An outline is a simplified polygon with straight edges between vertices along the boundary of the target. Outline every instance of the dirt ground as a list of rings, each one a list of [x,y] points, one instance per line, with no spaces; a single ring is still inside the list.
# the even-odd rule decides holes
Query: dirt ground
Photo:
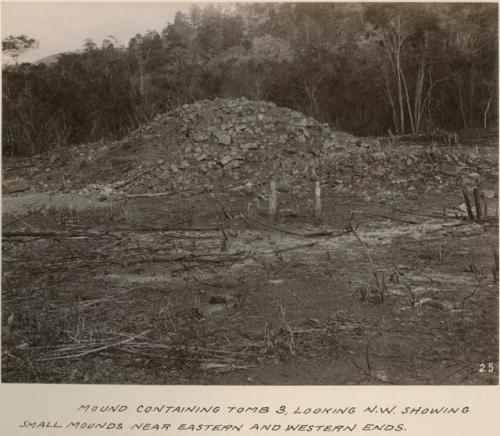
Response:
[[[22,196],[3,196],[2,308],[2,381],[35,383],[297,385],[400,384],[498,384],[498,225],[494,217],[478,224],[451,210],[463,202],[460,191],[383,198],[353,192],[341,194],[324,188],[321,219],[299,212],[313,192],[306,192],[300,200],[281,196],[282,214],[274,222],[266,216],[266,205],[232,193],[178,194],[167,197],[100,201],[51,196],[50,202],[40,196],[22,200]]]

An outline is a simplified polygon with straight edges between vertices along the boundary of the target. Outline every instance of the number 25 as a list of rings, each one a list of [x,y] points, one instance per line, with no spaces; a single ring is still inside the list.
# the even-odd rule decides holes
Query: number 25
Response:
[[[488,362],[490,363],[480,363],[479,368],[479,372],[483,373],[485,372],[492,373],[495,371],[495,367],[493,362]]]

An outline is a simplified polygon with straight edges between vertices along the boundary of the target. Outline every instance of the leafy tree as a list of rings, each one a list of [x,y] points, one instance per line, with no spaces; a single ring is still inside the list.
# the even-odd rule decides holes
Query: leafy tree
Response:
[[[87,52],[91,52],[98,49],[96,42],[89,38],[86,38],[84,42],[84,51]]]
[[[19,58],[22,54],[31,49],[39,48],[39,42],[33,38],[31,38],[24,34],[17,36],[10,35],[2,40],[2,53],[7,55],[14,59],[16,65],[18,64]]]

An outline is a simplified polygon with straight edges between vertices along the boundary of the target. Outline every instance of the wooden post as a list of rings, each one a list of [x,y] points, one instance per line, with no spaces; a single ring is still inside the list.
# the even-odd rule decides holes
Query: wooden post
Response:
[[[316,179],[315,186],[315,216],[316,218],[320,218],[321,214],[321,188],[320,181]]]
[[[465,187],[462,187],[462,191],[465,202],[469,220],[473,221],[474,220],[474,216],[472,210],[471,204],[469,198],[467,190]]]
[[[481,189],[480,196],[483,208],[482,216],[484,220],[488,218],[488,208],[486,198],[484,193]]]
[[[276,182],[273,178],[270,183],[270,187],[269,206],[269,214],[270,218],[274,219],[276,217],[277,211],[277,197]]]
[[[473,195],[475,204],[476,214],[476,220],[477,222],[481,222],[483,217],[484,210],[483,208],[483,204],[481,196],[481,191],[476,186],[473,190]]]

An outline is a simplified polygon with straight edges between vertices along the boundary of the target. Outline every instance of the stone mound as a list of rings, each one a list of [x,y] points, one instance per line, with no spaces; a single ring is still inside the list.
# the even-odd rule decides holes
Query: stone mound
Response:
[[[473,177],[474,183],[488,187],[495,183],[498,176],[496,148],[493,156],[484,148],[413,145],[389,138],[358,138],[343,132],[335,131],[329,126],[290,109],[277,106],[271,102],[220,98],[213,100],[201,100],[160,115],[122,140],[75,146],[31,159],[32,165],[21,162],[11,162],[15,167],[28,168],[21,175],[30,180],[32,189],[44,192],[54,189],[63,191],[82,190],[88,193],[96,193],[104,198],[118,194],[146,194],[202,191],[230,192],[235,189],[247,193],[262,194],[268,191],[270,178],[275,178],[280,191],[293,193],[313,190],[312,181],[317,179],[333,193],[397,192],[404,196],[417,195],[427,192],[456,191],[464,177]]]
[[[329,126],[290,109],[278,107],[273,103],[240,99],[220,99],[199,101],[158,116],[151,123],[136,130],[124,139],[104,148],[85,162],[81,162],[78,170],[85,179],[111,183],[114,188],[129,193],[157,192],[202,187],[209,189],[219,189],[240,184],[257,185],[266,184],[272,176],[278,177],[281,184],[293,186],[315,177],[321,163],[320,157],[325,150],[336,147],[340,150],[355,143],[356,138],[344,133],[333,132]]]

